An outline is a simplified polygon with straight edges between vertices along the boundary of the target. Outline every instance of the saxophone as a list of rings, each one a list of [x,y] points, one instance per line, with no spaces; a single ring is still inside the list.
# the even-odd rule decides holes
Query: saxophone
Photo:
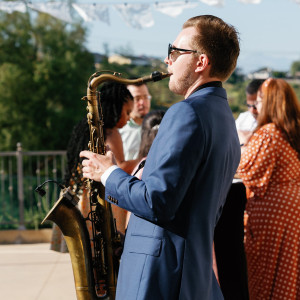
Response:
[[[62,232],[66,241],[70,254],[75,284],[76,294],[78,300],[88,300],[92,299],[115,300],[115,295],[119,260],[114,254],[114,250],[120,242],[120,238],[116,230],[115,221],[113,217],[110,204],[104,200],[105,191],[102,184],[91,180],[87,180],[87,188],[89,192],[90,198],[91,211],[87,219],[84,219],[77,206],[79,199],[71,187],[63,188],[62,194],[42,222],[49,221],[55,222]],[[107,81],[113,81],[124,84],[139,85],[151,81],[159,81],[172,75],[168,73],[161,73],[156,71],[149,76],[143,77],[133,80],[125,79],[118,73],[108,74],[94,73],[88,80],[87,96],[81,98],[87,102],[87,120],[89,127],[90,139],[88,147],[90,151],[100,154],[106,153],[103,131],[103,120],[100,95],[97,89],[99,85]],[[89,235],[86,224],[87,220],[92,223],[92,239]]]

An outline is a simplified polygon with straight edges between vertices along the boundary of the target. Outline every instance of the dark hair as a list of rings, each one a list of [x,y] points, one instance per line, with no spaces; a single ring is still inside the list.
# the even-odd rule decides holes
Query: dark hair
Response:
[[[223,81],[227,80],[235,69],[240,51],[238,33],[234,27],[226,23],[220,18],[210,15],[201,15],[189,19],[183,24],[183,28],[193,27],[197,30],[197,34],[192,38],[192,44],[193,48],[208,56],[211,65],[210,74],[211,77],[218,77]]]
[[[89,136],[89,128],[86,117],[79,122],[75,125],[71,133],[67,148],[67,166],[65,172],[64,182],[66,186],[72,186],[76,185],[74,190],[77,192],[81,189],[83,182],[81,171],[81,166],[82,158],[79,157],[79,153],[84,150],[87,150],[90,137]]]
[[[160,124],[165,113],[165,111],[161,110],[153,110],[146,115],[143,120],[142,125],[141,142],[138,157],[140,159],[147,156],[154,139],[156,137],[159,127]]]
[[[266,79],[254,79],[247,85],[246,89],[246,93],[252,95],[257,93],[260,87],[265,80]]]
[[[81,163],[83,159],[78,156],[80,152],[88,149],[88,144],[90,139],[89,126],[87,122],[87,118],[85,117],[75,125],[71,133],[67,148],[67,166],[64,181],[66,186],[73,186],[73,187],[77,193],[82,188],[83,182],[81,171]],[[120,118],[122,110],[123,104],[134,99],[133,98],[126,86],[122,84],[114,82],[109,82],[102,85],[100,89],[100,99],[102,110],[104,125],[104,141],[106,138],[106,129],[115,127]]]
[[[104,136],[106,140],[106,129],[110,129],[115,127],[120,118],[123,106],[123,104],[129,101],[132,101],[133,99],[132,95],[124,84],[113,82],[107,82],[102,85],[100,89],[100,101],[102,109],[103,118],[104,124]]]

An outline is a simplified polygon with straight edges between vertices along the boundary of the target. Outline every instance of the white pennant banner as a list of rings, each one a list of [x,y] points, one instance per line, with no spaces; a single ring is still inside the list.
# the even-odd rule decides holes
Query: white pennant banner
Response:
[[[260,4],[261,2],[261,0],[238,0],[239,2],[247,4]]]
[[[224,4],[224,0],[199,0],[199,1],[204,3],[208,5],[215,6],[223,6]]]
[[[97,4],[79,4],[73,3],[72,6],[83,19],[84,21],[88,22],[97,21],[101,21],[109,25],[110,25],[109,13],[107,5]]]
[[[141,29],[146,27],[150,27],[154,25],[154,21],[150,10],[150,6],[146,4],[117,4],[112,6],[120,13],[124,21],[130,26],[134,28]]]
[[[68,3],[58,2],[47,2],[45,3],[27,3],[28,7],[41,12],[46,13],[56,18],[66,22],[72,23],[72,17],[70,13],[70,7]]]
[[[25,13],[26,11],[26,6],[24,2],[20,2],[2,1],[0,3],[0,9],[1,11],[5,11],[7,13],[13,13],[15,11],[22,12],[20,13]]]
[[[36,11],[46,13],[54,17],[72,24],[73,20],[71,8],[86,22],[101,21],[109,25],[110,25],[109,10],[109,5],[112,5],[121,15],[124,21],[131,27],[139,29],[154,26],[154,20],[150,8],[150,4],[130,4],[126,3],[122,4],[117,4],[77,3],[70,4],[65,2],[27,2],[27,0],[21,1],[0,1],[0,11],[3,11],[7,13],[12,13],[15,11],[25,13],[28,7]],[[224,0],[197,0],[197,2],[192,2],[185,0],[187,1],[175,1],[157,2],[153,3],[153,8],[158,11],[171,17],[176,17],[182,13],[184,9],[192,9],[198,6],[200,2],[213,6],[224,6]],[[261,3],[261,0],[236,0],[242,3],[249,4],[257,4]],[[300,0],[291,0],[296,3],[300,5]]]
[[[172,17],[176,17],[182,13],[184,9],[194,8],[198,6],[200,4],[196,3],[192,3],[185,1],[176,1],[172,2],[166,2],[160,3],[156,2],[154,6],[154,9],[164,14],[168,15]]]

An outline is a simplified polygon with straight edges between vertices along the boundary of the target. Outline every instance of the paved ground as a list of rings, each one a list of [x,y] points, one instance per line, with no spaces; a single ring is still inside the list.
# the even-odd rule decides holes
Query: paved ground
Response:
[[[49,250],[49,243],[42,243],[40,244],[4,245],[0,245],[0,299],[19,300],[76,300],[72,267],[69,254],[60,253]]]

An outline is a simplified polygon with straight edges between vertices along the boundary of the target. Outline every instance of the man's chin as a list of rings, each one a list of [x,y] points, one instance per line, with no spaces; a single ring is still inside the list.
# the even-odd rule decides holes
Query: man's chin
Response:
[[[138,118],[139,117],[140,118],[144,118],[147,113],[143,111],[144,112],[139,112]]]

